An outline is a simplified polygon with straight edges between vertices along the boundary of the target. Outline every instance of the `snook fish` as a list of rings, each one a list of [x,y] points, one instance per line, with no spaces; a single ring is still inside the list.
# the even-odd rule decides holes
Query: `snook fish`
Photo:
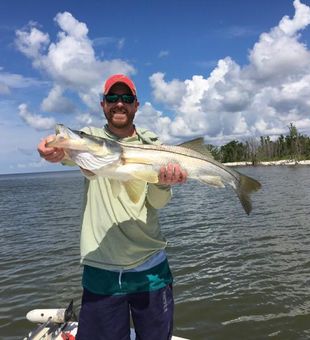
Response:
[[[252,207],[250,197],[251,193],[260,189],[262,185],[254,179],[226,167],[213,159],[209,151],[204,144],[202,137],[176,146],[162,145],[151,145],[147,144],[137,145],[120,142],[94,136],[81,131],[72,130],[58,123],[56,127],[56,134],[53,140],[49,141],[45,146],[63,148],[67,157],[80,167],[90,171],[99,176],[106,177],[110,179],[113,194],[117,197],[123,184],[131,200],[136,203],[139,199],[147,183],[157,183],[160,168],[170,163],[178,163],[180,167],[187,171],[188,177],[214,187],[223,187],[227,184],[231,186],[236,193],[246,213],[250,214]]]

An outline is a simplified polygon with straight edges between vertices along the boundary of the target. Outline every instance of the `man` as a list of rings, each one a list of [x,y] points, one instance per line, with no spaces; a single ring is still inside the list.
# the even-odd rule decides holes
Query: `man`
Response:
[[[115,198],[112,193],[109,179],[98,177],[82,169],[87,178],[85,185],[85,198],[81,232],[81,262],[84,267],[82,281],[83,293],[77,338],[79,340],[97,339],[126,340],[130,338],[130,313],[138,339],[149,340],[159,340],[170,339],[172,335],[173,315],[172,277],[164,250],[167,244],[161,233],[157,215],[157,209],[164,207],[171,198],[170,185],[186,182],[187,174],[176,163],[160,168],[158,184],[148,184],[144,195],[137,204],[130,201],[125,190]],[[137,144],[149,143],[159,144],[157,136],[147,130],[136,128],[133,121],[139,105],[136,88],[132,80],[125,76],[117,74],[112,76],[105,82],[101,104],[108,124],[103,128],[88,127],[82,130],[97,136]],[[48,148],[44,146],[51,137],[50,135],[37,146],[41,157],[51,162],[61,162],[64,157],[64,150],[55,148]]]

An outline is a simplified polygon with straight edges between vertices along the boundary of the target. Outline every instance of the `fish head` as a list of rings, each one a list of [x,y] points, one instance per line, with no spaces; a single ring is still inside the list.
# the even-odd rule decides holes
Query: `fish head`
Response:
[[[85,133],[86,132],[71,129],[61,124],[56,124],[55,128],[56,134],[53,139],[46,144],[47,147],[53,147],[62,148],[66,150],[75,150],[89,152],[96,155],[105,156],[111,153],[109,142],[108,140]]]
[[[56,124],[55,129],[56,134],[53,138],[53,139],[47,142],[46,145],[48,147],[53,147],[66,149],[77,150],[83,150],[88,147],[87,146],[85,139],[83,140],[80,135],[80,131],[76,131],[69,128],[61,124]]]

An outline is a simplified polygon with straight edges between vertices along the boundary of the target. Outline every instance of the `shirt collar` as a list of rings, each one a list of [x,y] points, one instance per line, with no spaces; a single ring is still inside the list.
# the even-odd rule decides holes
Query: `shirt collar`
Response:
[[[136,141],[140,139],[138,134],[136,130],[136,134],[133,136],[125,137],[123,138],[116,135],[109,129],[108,124],[105,124],[104,129],[107,136],[109,138],[113,140],[119,141],[130,142]]]

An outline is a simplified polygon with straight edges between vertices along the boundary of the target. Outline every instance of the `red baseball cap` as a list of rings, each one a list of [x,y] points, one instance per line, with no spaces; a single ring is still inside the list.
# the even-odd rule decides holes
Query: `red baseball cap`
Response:
[[[136,95],[136,88],[132,80],[126,76],[122,74],[117,74],[113,75],[107,79],[104,85],[103,92],[104,94],[108,94],[109,90],[110,92],[111,87],[117,83],[123,83],[128,86],[131,91],[133,95]]]

